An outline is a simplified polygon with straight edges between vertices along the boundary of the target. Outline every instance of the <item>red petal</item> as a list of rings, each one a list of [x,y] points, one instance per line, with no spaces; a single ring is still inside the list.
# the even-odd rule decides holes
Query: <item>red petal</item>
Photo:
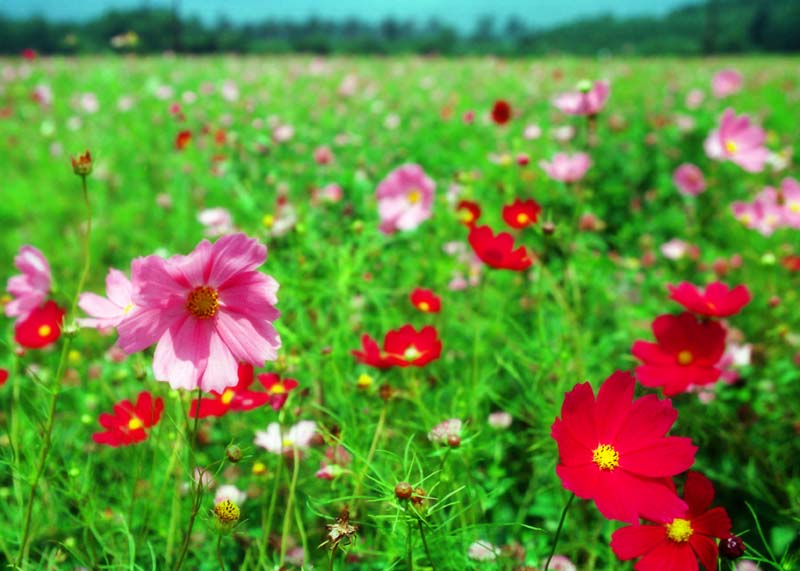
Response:
[[[642,476],[656,478],[675,476],[687,470],[693,465],[697,447],[691,444],[691,439],[682,437],[665,437],[654,442],[641,449],[630,451],[626,449],[620,456],[620,466],[628,471]]]
[[[695,532],[689,539],[689,544],[699,559],[704,568],[708,571],[716,571],[718,558],[718,549],[716,541],[710,538]]]
[[[633,526],[628,526],[617,530],[612,534],[611,547],[616,556],[621,560],[627,560],[643,556],[657,546],[658,544],[667,540],[664,526],[638,525]]]

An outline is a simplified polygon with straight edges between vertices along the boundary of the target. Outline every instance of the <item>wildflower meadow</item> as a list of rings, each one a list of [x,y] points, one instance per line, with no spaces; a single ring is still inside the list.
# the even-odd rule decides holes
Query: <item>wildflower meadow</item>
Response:
[[[579,571],[797,571],[800,567],[800,175],[793,155],[800,132],[800,61],[787,57],[696,59],[528,59],[415,57],[209,56],[42,57],[32,51],[0,60],[0,261],[0,565],[18,571],[394,570]]]

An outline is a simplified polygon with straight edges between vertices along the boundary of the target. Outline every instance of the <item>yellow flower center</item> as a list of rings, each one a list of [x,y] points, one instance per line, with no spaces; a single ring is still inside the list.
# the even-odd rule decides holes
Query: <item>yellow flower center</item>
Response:
[[[683,350],[678,353],[677,359],[679,364],[684,366],[688,365],[692,363],[694,359],[692,352],[688,350]]]
[[[415,360],[421,356],[421,354],[417,348],[412,345],[408,347],[405,351],[403,355],[406,360],[411,361]]]
[[[422,197],[422,193],[418,189],[414,188],[407,195],[407,199],[410,204],[414,204],[420,201]]]
[[[738,150],[738,146],[735,141],[731,140],[727,140],[724,145],[726,150],[731,154],[735,154]]]
[[[789,210],[794,213],[800,213],[800,202],[792,202],[788,204],[788,206]]]
[[[144,423],[137,417],[133,417],[129,420],[128,425],[128,429],[132,431],[140,429],[144,427]]]
[[[744,224],[746,225],[750,225],[752,221],[752,216],[749,214],[744,214],[740,215],[738,219]]]
[[[461,220],[465,223],[470,223],[474,220],[474,216],[472,212],[468,210],[464,209],[460,212],[460,216]]]
[[[423,301],[418,304],[418,308],[422,311],[427,313],[430,309],[430,304],[424,301]]]
[[[214,506],[214,514],[221,523],[227,524],[238,521],[240,517],[240,509],[234,502],[228,499],[226,499]]]
[[[228,405],[230,404],[233,399],[235,395],[235,391],[231,389],[226,389],[223,393],[220,399],[223,404]]]
[[[282,441],[282,448],[286,449],[290,449],[294,446],[294,442],[291,438],[285,437]]]
[[[287,392],[284,386],[280,383],[277,383],[270,387],[269,392],[272,394],[284,394]]]
[[[134,307],[134,305],[133,303],[129,303],[123,310],[123,315],[127,315]]]
[[[690,520],[676,518],[670,523],[666,525],[667,533],[667,537],[671,540],[678,543],[683,543],[689,540],[693,533]]]
[[[216,313],[219,307],[219,297],[216,290],[208,286],[200,286],[191,291],[186,302],[186,308],[190,313],[199,319],[205,319],[213,317]]]
[[[529,220],[530,220],[528,215],[524,213],[519,213],[516,218],[518,224],[525,224],[529,222]]]
[[[593,462],[602,470],[611,471],[619,466],[619,454],[614,447],[608,444],[600,444],[593,452]]]
[[[359,388],[366,388],[372,385],[374,381],[372,377],[366,373],[362,373],[358,378],[356,383]]]
[[[38,328],[37,332],[40,337],[44,338],[50,335],[52,331],[52,328],[48,325],[42,325]]]
[[[262,217],[262,223],[266,228],[270,228],[273,226],[274,222],[274,216],[271,214],[267,214]]]

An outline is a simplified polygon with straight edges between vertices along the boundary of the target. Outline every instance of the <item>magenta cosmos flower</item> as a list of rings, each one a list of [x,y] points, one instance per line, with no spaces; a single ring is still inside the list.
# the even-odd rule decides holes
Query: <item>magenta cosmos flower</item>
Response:
[[[128,353],[140,351],[157,342],[153,364],[155,378],[167,382],[174,388],[220,392],[238,382],[237,370],[239,362],[262,366],[266,360],[275,360],[281,341],[272,323],[280,314],[276,308],[278,284],[273,278],[256,271],[266,259],[267,247],[241,233],[222,237],[213,245],[204,239],[189,256],[174,256],[166,260],[156,255],[135,259],[132,265],[133,299],[136,310],[118,325],[120,347]]]
[[[435,183],[427,176],[419,165],[413,164],[406,164],[397,168],[387,175],[379,184],[376,190],[376,195],[381,222],[379,230],[387,235],[400,230],[413,230],[432,215],[432,207],[435,188]]]
[[[723,98],[736,93],[740,91],[743,83],[743,79],[740,73],[732,69],[726,69],[715,74],[712,80],[712,89],[713,93],[716,98]]]
[[[585,153],[578,153],[570,155],[566,153],[558,153],[552,157],[551,162],[541,161],[540,165],[549,177],[555,180],[570,183],[576,182],[582,179],[592,164],[591,158]]]
[[[558,445],[560,462],[555,469],[564,487],[581,498],[594,500],[598,509],[606,518],[636,525],[640,516],[653,521],[669,520],[684,513],[687,506],[675,493],[671,477],[691,468],[697,448],[686,438],[665,435],[677,418],[677,413],[669,400],[660,400],[653,394],[633,401],[635,381],[629,373],[617,371],[604,382],[595,397],[590,383],[577,384],[564,398],[560,417],[552,424],[551,435]]]
[[[76,320],[79,326],[88,328],[109,329],[117,327],[122,320],[130,314],[134,307],[132,299],[133,291],[133,285],[124,273],[111,267],[106,278],[106,298],[93,293],[81,293],[78,306],[91,317],[87,318],[81,318]]]
[[[6,317],[17,317],[17,323],[24,321],[30,314],[44,302],[49,293],[51,285],[51,270],[48,262],[42,253],[33,246],[26,245],[21,247],[14,259],[14,265],[22,274],[13,276],[7,282],[7,291],[14,299],[5,305]]]
[[[724,112],[720,121],[719,128],[711,132],[705,141],[704,146],[707,156],[712,159],[722,161],[729,160],[749,172],[762,172],[769,153],[764,144],[766,136],[764,131],[760,126],[753,124],[747,115],[736,116],[735,111],[729,107]]]
[[[695,165],[688,163],[683,163],[673,172],[673,181],[681,194],[696,196],[706,190],[705,180],[702,171]]]
[[[553,103],[560,111],[569,115],[584,115],[593,116],[598,114],[604,106],[610,94],[610,84],[606,81],[596,81],[593,83],[586,81],[579,83],[577,91],[564,93],[556,97]]]

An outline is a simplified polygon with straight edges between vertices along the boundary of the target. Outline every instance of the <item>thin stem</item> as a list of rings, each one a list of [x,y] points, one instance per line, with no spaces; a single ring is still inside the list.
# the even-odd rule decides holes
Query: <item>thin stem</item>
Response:
[[[221,546],[222,536],[221,532],[218,536],[217,546],[216,547],[216,551],[217,559],[219,563],[221,571],[225,571],[225,567],[223,558],[222,557]]]
[[[410,521],[408,521],[407,526],[407,571],[413,571],[413,560],[412,537],[412,525]]]
[[[293,507],[296,487],[299,471],[299,455],[296,443],[292,442],[293,462],[293,468],[292,475],[284,518],[281,539],[279,567],[283,567],[288,544],[288,538],[291,528],[291,517],[293,513]]]
[[[544,568],[544,571],[548,571],[550,563],[555,553],[562,530],[565,521],[566,515],[570,507],[576,496],[572,493],[569,498],[562,511],[560,520],[556,532],[552,548]]]
[[[64,342],[62,346],[56,373],[52,388],[47,420],[45,425],[43,441],[37,461],[36,469],[30,486],[29,497],[24,517],[23,530],[16,565],[21,568],[27,557],[28,544],[30,540],[30,531],[33,508],[36,500],[38,485],[44,472],[51,447],[56,408],[69,353],[75,333],[74,331],[68,331]],[[73,297],[70,312],[70,318],[74,321],[78,300],[85,283],[90,267],[91,208],[87,189],[86,176],[82,176],[82,190],[86,211],[87,220],[86,233],[84,239],[83,268],[76,291]]]
[[[329,560],[328,571],[333,571],[334,567],[334,561],[336,549],[337,547],[335,543],[329,553]]]
[[[355,504],[356,506],[360,496],[364,479],[371,463],[377,448],[378,443],[384,427],[387,414],[388,403],[385,403],[382,409],[373,437],[364,466],[359,474],[354,493]],[[354,509],[353,511],[354,515],[358,509]]]
[[[198,403],[194,420],[192,432],[190,435],[190,453],[192,462],[192,471],[191,475],[193,483],[193,493],[192,510],[189,522],[181,548],[180,554],[177,562],[174,571],[179,571],[185,558],[191,536],[192,529],[200,508],[204,486],[204,473],[197,470],[197,464],[195,452],[196,446],[199,421],[199,411],[201,408],[202,390],[198,385]]]
[[[282,475],[283,466],[285,459],[282,454],[277,454],[277,466],[275,470],[273,492],[270,498],[268,509],[262,521],[263,538],[260,555],[263,560],[266,554],[266,549],[269,543],[272,527],[272,523],[276,506],[277,500],[279,494],[280,482]],[[278,420],[279,430],[279,437],[281,442],[283,442],[282,426],[283,420],[283,410],[280,411]]]
[[[424,530],[423,520],[418,520],[418,525],[420,534],[426,555],[428,559],[428,565],[432,571],[435,571],[435,568],[429,547],[427,541]]]

